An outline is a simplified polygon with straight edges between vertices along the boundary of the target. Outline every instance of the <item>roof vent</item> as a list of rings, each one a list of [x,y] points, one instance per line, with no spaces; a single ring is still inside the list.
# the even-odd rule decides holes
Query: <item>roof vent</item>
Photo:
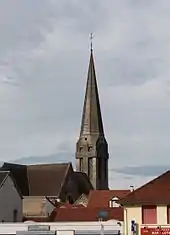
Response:
[[[133,192],[134,190],[134,186],[132,184],[130,187],[130,191]]]

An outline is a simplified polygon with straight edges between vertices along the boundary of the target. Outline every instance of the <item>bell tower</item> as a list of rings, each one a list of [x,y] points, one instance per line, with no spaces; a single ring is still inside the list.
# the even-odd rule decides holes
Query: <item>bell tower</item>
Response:
[[[107,142],[105,138],[103,125],[101,112],[99,98],[95,69],[94,62],[92,44],[91,46],[90,59],[88,71],[86,89],[84,103],[82,118],[80,134],[79,138],[76,145],[76,170],[81,172],[85,172],[88,176],[95,190],[96,189],[108,189],[108,160],[109,156],[108,151],[108,146]]]

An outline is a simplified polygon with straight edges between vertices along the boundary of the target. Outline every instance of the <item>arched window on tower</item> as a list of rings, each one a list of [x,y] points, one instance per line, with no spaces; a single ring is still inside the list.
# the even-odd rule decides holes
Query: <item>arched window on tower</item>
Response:
[[[92,179],[93,175],[93,158],[88,158],[88,175],[89,179]]]
[[[88,151],[89,153],[92,149],[92,146],[89,145],[88,147]]]
[[[79,169],[82,173],[83,169],[83,158],[80,158],[79,161]]]

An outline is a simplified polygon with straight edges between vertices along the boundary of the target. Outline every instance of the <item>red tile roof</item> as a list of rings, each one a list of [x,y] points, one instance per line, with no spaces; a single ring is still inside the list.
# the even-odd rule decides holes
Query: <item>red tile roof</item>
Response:
[[[85,206],[81,204],[75,205],[76,204],[71,204],[68,202],[64,203],[59,205],[61,206],[58,207],[63,208],[80,208],[85,207]]]
[[[139,188],[132,192],[124,198],[118,202],[122,204],[123,205],[144,205],[163,204],[170,204],[170,171],[168,171],[156,178]]]
[[[52,212],[51,217],[51,221],[54,222],[58,222],[56,221],[62,222],[75,221],[73,222],[80,221],[98,221],[98,214],[100,210],[107,211],[108,215],[108,218],[105,220],[116,220],[123,221],[123,209],[122,207],[114,208],[92,208],[87,208],[83,207],[85,208],[59,208]]]
[[[130,193],[130,190],[91,190],[89,194],[88,205],[86,206],[91,207],[109,207],[109,200],[113,198],[114,197],[118,197],[120,199],[126,196]]]

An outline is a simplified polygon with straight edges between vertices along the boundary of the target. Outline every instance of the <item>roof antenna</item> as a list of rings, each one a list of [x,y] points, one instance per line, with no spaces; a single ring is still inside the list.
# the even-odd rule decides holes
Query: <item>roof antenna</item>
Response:
[[[90,43],[91,53],[93,50],[93,39],[94,37],[92,33],[90,35]]]

